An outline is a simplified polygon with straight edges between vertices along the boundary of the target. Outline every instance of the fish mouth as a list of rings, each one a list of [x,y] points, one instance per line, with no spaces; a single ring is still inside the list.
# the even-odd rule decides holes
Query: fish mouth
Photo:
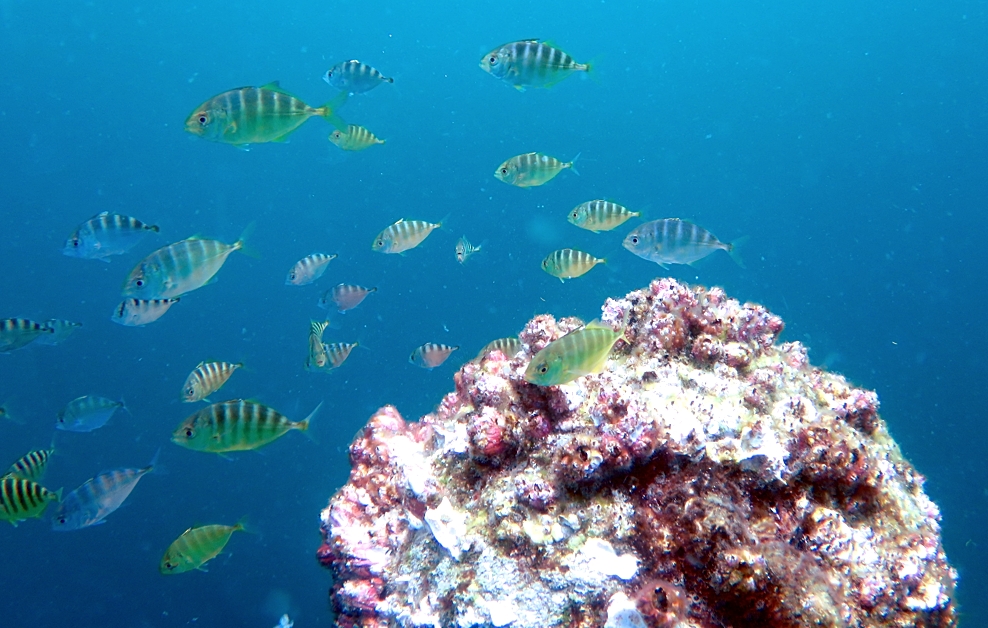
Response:
[[[193,116],[186,120],[185,125],[185,131],[190,133],[194,135],[201,136],[204,134],[204,129],[199,123],[195,116]]]

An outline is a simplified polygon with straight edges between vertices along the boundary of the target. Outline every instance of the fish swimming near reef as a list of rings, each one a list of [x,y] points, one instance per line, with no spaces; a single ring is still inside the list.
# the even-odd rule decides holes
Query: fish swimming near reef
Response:
[[[597,233],[611,230],[623,224],[632,218],[641,216],[640,212],[632,212],[625,207],[611,201],[601,200],[593,200],[582,203],[569,212],[567,219],[570,223],[578,227]]]
[[[355,308],[370,294],[377,291],[376,287],[368,288],[356,285],[341,283],[327,291],[323,294],[318,303],[318,306],[324,309],[329,309],[332,302],[341,314],[342,313]]]
[[[111,321],[124,326],[142,326],[156,321],[164,315],[174,304],[180,302],[180,297],[160,299],[124,299],[115,309],[111,317]]]
[[[192,450],[215,453],[252,450],[270,443],[292,430],[307,431],[311,421],[323,403],[321,403],[302,421],[294,422],[273,408],[253,401],[237,399],[229,401],[211,404],[188,417],[172,434],[172,442]]]
[[[582,276],[598,264],[606,264],[606,259],[598,258],[579,250],[566,248],[552,252],[544,259],[541,265],[543,270],[561,281]]]
[[[86,259],[97,259],[109,263],[108,256],[125,254],[142,240],[148,233],[160,231],[158,226],[147,224],[133,217],[107,211],[103,211],[77,227],[65,242],[63,253],[68,256]]]
[[[387,142],[378,138],[371,132],[367,129],[361,126],[350,124],[346,130],[335,130],[330,133],[329,138],[330,142],[342,149],[348,151],[360,151],[377,144],[384,144]]]
[[[76,432],[91,432],[104,426],[109,420],[118,408],[127,409],[123,400],[117,401],[93,395],[86,395],[71,401],[58,413],[55,427],[60,430]]]
[[[688,221],[673,218],[652,221],[640,225],[626,236],[623,242],[624,248],[644,259],[655,262],[664,268],[669,264],[691,264],[718,250],[725,250],[737,264],[744,269],[744,265],[736,249],[737,245],[743,242],[744,238],[731,243],[723,243],[710,232]]]
[[[529,87],[550,87],[576,72],[591,72],[591,65],[577,62],[568,54],[548,43],[535,39],[507,43],[492,50],[481,58],[480,67],[485,71],[521,91]]]
[[[207,363],[202,360],[188,376],[182,387],[182,402],[191,403],[206,399],[209,395],[218,390],[225,384],[236,370],[243,367],[243,363],[233,363],[217,361]]]
[[[323,348],[327,357],[328,362],[324,370],[329,370],[339,368],[346,360],[359,343],[350,343],[338,342],[336,343],[324,343]]]
[[[335,112],[346,101],[347,93],[343,93],[321,107],[314,108],[281,88],[277,81],[260,87],[241,87],[221,93],[199,105],[185,121],[185,130],[206,140],[244,147],[254,143],[283,142],[294,131],[311,117],[322,117],[339,129],[345,129],[347,125]]]
[[[499,351],[506,357],[511,358],[524,348],[522,342],[516,337],[505,337],[496,339],[490,342],[479,351],[475,359],[479,359],[484,357],[494,351]]]
[[[55,330],[42,323],[22,318],[9,318],[0,320],[0,353],[6,353],[24,347],[44,335],[54,334]]]
[[[409,362],[417,366],[430,370],[440,365],[448,359],[452,352],[458,350],[459,346],[452,346],[440,343],[427,343],[415,349],[410,356]]]
[[[4,475],[18,477],[36,482],[41,482],[46,472],[48,463],[51,457],[54,453],[54,448],[44,449],[34,450],[26,454],[13,463]]]
[[[526,370],[524,377],[528,382],[541,386],[550,386],[568,383],[584,375],[600,372],[603,368],[613,345],[623,336],[623,331],[615,331],[609,327],[595,321],[583,327],[575,330],[548,344],[534,356]]]
[[[50,501],[60,502],[62,490],[52,492],[32,480],[10,475],[0,478],[0,521],[8,521],[15,527],[23,520],[40,517]]]
[[[569,169],[578,174],[574,166],[579,154],[570,162],[563,162],[551,156],[535,152],[514,156],[502,163],[495,171],[494,176],[504,183],[518,187],[534,187],[543,185],[555,177],[564,169]]]
[[[394,83],[394,79],[386,76],[373,67],[357,60],[350,60],[333,65],[324,75],[323,80],[329,85],[349,93],[365,93],[384,83]]]
[[[465,263],[472,255],[482,250],[482,245],[473,246],[464,235],[457,242],[455,246],[455,256],[458,262],[461,264]]]
[[[82,327],[82,323],[58,319],[49,319],[43,324],[53,330],[53,334],[42,334],[35,340],[39,344],[56,345],[64,341],[78,329]]]
[[[159,569],[162,574],[168,575],[181,573],[193,570],[207,571],[202,566],[207,562],[218,555],[226,546],[234,532],[245,530],[245,524],[241,521],[232,526],[214,524],[189,528],[168,547],[160,563]]]
[[[159,450],[148,465],[142,468],[121,468],[101,473],[88,481],[70,493],[58,504],[51,518],[52,530],[57,531],[71,531],[103,523],[106,517],[118,509],[132,492],[142,477],[153,470],[157,464]]]
[[[434,223],[418,220],[409,220],[399,219],[396,223],[386,228],[376,236],[372,245],[372,250],[387,254],[399,254],[416,247],[435,230],[442,226],[442,222]]]

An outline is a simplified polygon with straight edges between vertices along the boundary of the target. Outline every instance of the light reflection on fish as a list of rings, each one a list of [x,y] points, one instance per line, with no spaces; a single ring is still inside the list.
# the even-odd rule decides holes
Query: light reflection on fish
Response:
[[[725,250],[740,267],[745,267],[735,247],[740,241],[729,243],[720,242],[711,232],[688,221],[672,218],[651,221],[640,225],[626,236],[623,242],[624,248],[642,258],[656,263],[665,268],[667,264],[691,264],[718,250]]]
[[[119,508],[134,489],[142,477],[153,470],[157,464],[158,452],[145,468],[121,468],[101,473],[89,480],[66,496],[58,505],[52,516],[52,530],[57,531],[66,531],[75,530],[103,523],[105,518]]]
[[[123,400],[116,401],[94,395],[86,395],[70,401],[58,414],[55,429],[76,432],[91,432],[104,426],[109,420],[118,408],[127,409]]]
[[[159,232],[159,226],[144,223],[136,218],[107,211],[103,211],[77,227],[66,241],[62,251],[66,256],[88,259],[98,259],[108,263],[107,257],[126,253],[150,232]]]

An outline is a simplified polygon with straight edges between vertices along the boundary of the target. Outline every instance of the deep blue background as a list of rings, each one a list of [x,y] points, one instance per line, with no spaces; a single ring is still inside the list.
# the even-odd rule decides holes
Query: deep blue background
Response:
[[[727,241],[748,234],[743,271],[720,252],[696,267],[672,269],[678,279],[723,286],[736,298],[764,303],[787,320],[786,338],[806,342],[814,359],[879,392],[884,416],[906,455],[929,478],[927,489],[943,510],[946,550],[959,569],[965,625],[987,624],[986,577],[985,357],[988,70],[986,2],[786,2],[240,3],[0,2],[0,317],[69,318],[86,324],[69,343],[0,355],[0,396],[26,424],[0,423],[0,465],[49,442],[55,414],[68,400],[87,393],[125,398],[132,411],[93,434],[61,434],[46,485],[71,489],[104,468],[144,465],[160,445],[168,474],[144,478],[124,508],[96,528],[56,535],[42,522],[0,527],[0,622],[5,626],[271,626],[286,609],[301,627],[331,625],[325,598],[330,576],[315,563],[318,511],[347,475],[346,445],[376,407],[391,402],[410,419],[426,413],[452,385],[452,370],[490,339],[515,333],[533,313],[594,317],[603,299],[643,286],[662,270],[621,250],[623,231],[595,236],[566,224],[566,210],[589,198],[608,197],[654,217],[693,219]],[[260,145],[247,152],[187,136],[181,123],[197,104],[226,89],[276,80],[314,106],[335,94],[320,78],[329,65],[350,58],[366,60],[397,80],[347,104],[341,114],[389,141],[360,154],[344,154],[327,143],[328,125],[310,120],[285,144]],[[192,409],[178,402],[179,386],[203,358],[246,360],[251,371],[235,374],[222,396],[256,397],[298,420],[324,399],[313,443],[296,433],[233,462],[171,446],[167,436]],[[136,260],[155,248],[196,233],[232,241],[253,220],[259,225],[250,244],[260,257],[232,256],[216,283],[188,296],[159,322],[145,328],[122,328],[108,321],[123,279]],[[547,37],[581,60],[596,60],[596,78],[572,77],[552,89],[518,93],[478,69],[479,56],[502,42]],[[334,319],[326,338],[364,343],[340,371],[329,376],[302,371],[307,325],[320,292],[340,281],[380,287],[359,309]],[[76,224],[105,209],[161,225],[161,233],[110,264],[63,257],[59,248]],[[230,523],[247,514],[256,534],[237,535],[206,575],[159,576],[156,563],[171,540],[193,523]],[[494,180],[493,169],[511,155],[535,150],[568,159],[580,152],[579,177],[567,171],[544,187],[524,191]],[[448,215],[447,226],[405,257],[373,254],[372,236],[399,217],[438,220]],[[580,280],[560,284],[537,266],[546,252],[567,245],[611,259]],[[291,263],[314,250],[340,253],[318,285],[299,288],[282,285]],[[406,363],[411,349],[427,340],[463,346],[448,364],[429,373]],[[452,248],[462,233],[486,250],[460,268]]]

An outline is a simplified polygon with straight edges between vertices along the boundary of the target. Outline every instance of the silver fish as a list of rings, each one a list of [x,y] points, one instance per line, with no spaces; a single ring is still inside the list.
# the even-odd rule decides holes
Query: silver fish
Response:
[[[143,299],[126,299],[119,304],[110,319],[114,322],[126,326],[142,326],[157,320],[166,313],[171,306],[180,301],[178,297],[172,298],[147,300]]]
[[[481,59],[480,66],[484,71],[522,91],[527,87],[550,87],[576,72],[591,72],[590,64],[578,63],[568,54],[540,40],[534,39],[508,43],[492,50]]]
[[[123,400],[116,401],[93,395],[86,395],[69,402],[57,415],[56,429],[77,432],[91,432],[105,425],[118,408],[127,409]]]
[[[475,253],[481,251],[482,245],[473,246],[463,235],[457,242],[455,248],[455,255],[458,262],[462,264]]]
[[[286,279],[286,285],[293,285],[298,286],[310,284],[320,278],[326,270],[329,262],[339,257],[335,254],[314,253],[303,258],[296,263],[289,272]]]
[[[55,319],[50,319],[45,322],[45,325],[53,330],[53,334],[43,334],[36,339],[39,344],[56,345],[66,340],[74,331],[82,326],[82,323],[65,320]]]
[[[125,254],[132,248],[149,232],[159,232],[159,226],[150,225],[130,216],[104,211],[78,226],[67,240],[63,248],[63,253],[68,256],[89,259],[98,259],[108,263],[107,256]]]
[[[452,346],[439,343],[427,343],[414,350],[410,356],[409,361],[414,365],[431,370],[431,369],[440,365],[447,360],[451,353],[460,348],[457,346]]]
[[[324,309],[328,309],[334,305],[342,313],[358,306],[369,294],[377,291],[376,287],[367,288],[361,286],[341,283],[324,293],[318,302],[318,306]]]
[[[379,233],[372,244],[372,250],[388,254],[399,254],[416,247],[436,229],[441,227],[442,223],[430,223],[426,221],[401,219]]]
[[[41,336],[54,334],[54,330],[45,324],[22,318],[10,318],[0,320],[0,353],[6,353],[24,347],[37,339]]]
[[[385,76],[376,69],[357,60],[350,60],[335,65],[328,70],[323,77],[324,81],[335,88],[352,93],[365,93],[383,83],[393,83],[394,79]]]
[[[119,508],[134,489],[142,477],[153,470],[157,464],[158,452],[145,468],[121,468],[101,473],[67,495],[58,505],[52,517],[52,529],[56,531],[67,531],[79,529],[103,523],[105,518]]]
[[[708,231],[690,222],[674,218],[652,221],[642,224],[627,235],[623,242],[623,247],[641,258],[657,263],[665,269],[667,264],[690,264],[705,257],[718,250],[726,250],[742,269],[744,265],[735,248],[736,243],[723,243]]]

